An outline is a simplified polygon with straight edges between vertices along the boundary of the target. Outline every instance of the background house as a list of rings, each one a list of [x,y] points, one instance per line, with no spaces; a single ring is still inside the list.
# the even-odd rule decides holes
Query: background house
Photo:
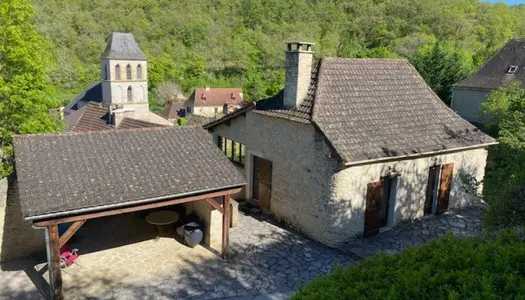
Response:
[[[120,121],[125,119],[129,122],[134,122],[137,127],[143,123],[150,127],[154,124],[167,126],[174,124],[161,117],[149,111],[147,71],[147,57],[143,54],[131,33],[113,33],[109,39],[107,46],[100,58],[101,81],[92,85],[75,97],[65,108],[65,122],[68,129],[81,128],[95,130],[100,130],[104,128],[115,128],[120,126]],[[77,126],[79,123],[84,125]]]
[[[189,97],[184,106],[189,114],[198,115],[211,118],[219,117],[231,112],[241,107],[244,101],[241,88],[212,88],[207,86],[203,88],[196,88],[194,92]]]
[[[475,75],[456,84],[453,89],[451,108],[464,118],[469,121],[475,124],[480,124],[485,121],[480,115],[480,104],[486,100],[491,91],[497,89],[503,85],[513,81],[518,80],[525,84],[525,40],[511,40],[490,59]]]
[[[250,105],[205,126],[212,134],[215,142],[231,160],[244,167],[245,174],[248,180],[245,197],[256,202],[269,213],[313,238],[330,246],[337,246],[357,235],[376,235],[381,228],[394,226],[401,221],[444,212],[450,208],[467,205],[472,198],[461,189],[459,174],[465,171],[479,180],[483,179],[488,145],[495,144],[494,140],[454,113],[438,98],[412,66],[405,60],[324,58],[314,64],[311,43],[294,42],[288,44],[286,54],[285,88],[275,96]]]

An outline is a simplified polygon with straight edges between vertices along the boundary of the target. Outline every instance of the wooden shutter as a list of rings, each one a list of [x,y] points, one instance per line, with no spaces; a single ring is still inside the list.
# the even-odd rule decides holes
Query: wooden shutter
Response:
[[[436,214],[441,214],[448,210],[449,200],[453,175],[454,163],[449,163],[451,164],[446,164],[442,166],[441,171],[441,176],[439,188],[437,208]]]
[[[377,182],[372,182],[367,185],[366,203],[365,218],[365,223],[364,236],[372,236],[378,234],[381,226],[381,203],[383,195],[384,186],[382,180]]]

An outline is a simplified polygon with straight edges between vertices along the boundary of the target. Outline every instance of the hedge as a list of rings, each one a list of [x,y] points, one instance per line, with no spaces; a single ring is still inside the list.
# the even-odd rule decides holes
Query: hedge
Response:
[[[335,299],[433,299],[525,299],[525,243],[516,238],[516,233],[512,231],[503,231],[495,238],[480,238],[458,239],[449,234],[418,247],[412,247],[397,255],[379,254],[346,269],[337,268],[331,274],[317,278],[300,289],[291,299],[320,299],[324,300]]]

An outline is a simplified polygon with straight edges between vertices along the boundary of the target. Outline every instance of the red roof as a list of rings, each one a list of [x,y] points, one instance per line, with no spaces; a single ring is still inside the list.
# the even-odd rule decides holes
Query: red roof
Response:
[[[195,93],[195,99],[194,106],[221,106],[225,104],[238,105],[242,105],[243,101],[242,92],[242,88],[196,88]]]

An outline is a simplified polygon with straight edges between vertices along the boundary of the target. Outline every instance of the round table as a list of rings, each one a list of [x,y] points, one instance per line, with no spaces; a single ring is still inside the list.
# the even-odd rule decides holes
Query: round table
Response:
[[[176,222],[179,218],[179,216],[176,212],[168,210],[162,210],[160,211],[156,211],[151,213],[146,216],[146,221],[151,224],[157,226],[159,234],[160,233],[162,232],[162,226],[169,225]]]

